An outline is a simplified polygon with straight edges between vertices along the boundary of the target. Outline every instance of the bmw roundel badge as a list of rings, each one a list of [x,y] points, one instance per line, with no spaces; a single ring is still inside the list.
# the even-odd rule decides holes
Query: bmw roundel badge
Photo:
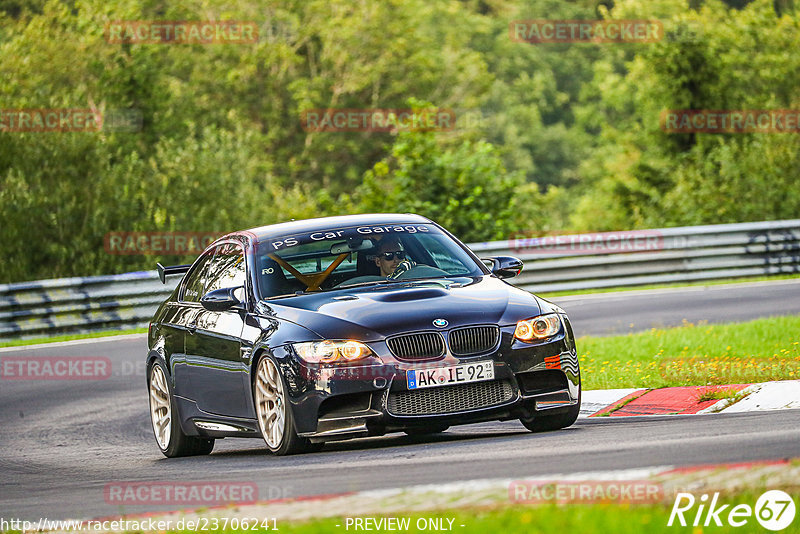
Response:
[[[439,328],[443,328],[447,326],[449,324],[447,320],[440,318],[433,320],[433,325]]]

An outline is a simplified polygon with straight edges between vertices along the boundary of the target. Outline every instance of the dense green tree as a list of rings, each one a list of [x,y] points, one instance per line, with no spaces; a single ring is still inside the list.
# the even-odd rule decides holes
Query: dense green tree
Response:
[[[115,231],[226,231],[294,218],[365,211],[415,211],[431,216],[468,241],[503,239],[515,232],[586,231],[787,218],[800,213],[800,136],[787,133],[673,134],[660,129],[661,112],[671,109],[798,109],[800,21],[793,1],[557,0],[357,0],[207,0],[189,4],[146,0],[0,0],[0,109],[80,108],[135,117],[132,127],[91,132],[0,132],[0,282],[61,276],[111,273],[150,268],[157,257],[113,256],[103,251],[103,235]],[[512,19],[659,19],[665,36],[657,43],[555,43],[534,45],[512,41],[507,30]],[[402,108],[423,104],[456,111],[457,128],[439,132],[315,132],[302,128],[303,111],[321,108]],[[103,36],[106,23],[121,20],[237,20],[257,22],[260,39],[246,45],[113,44]]]
[[[447,228],[463,240],[506,239],[514,232],[521,230],[520,224],[526,224],[537,208],[531,204],[539,198],[536,189],[525,183],[520,174],[507,172],[497,151],[492,145],[483,141],[463,141],[442,147],[432,133],[404,132],[399,134],[388,156],[374,165],[365,175],[363,186],[356,192],[355,201],[359,209],[366,212],[411,212],[430,217]]]
[[[585,230],[720,223],[795,217],[800,207],[796,176],[800,155],[800,137],[790,133],[665,133],[660,126],[660,114],[666,110],[750,110],[797,109],[799,101],[795,89],[800,81],[800,57],[790,52],[800,44],[797,19],[785,14],[778,18],[770,1],[758,0],[737,11],[718,1],[707,0],[697,11],[670,1],[618,0],[613,15],[619,18],[639,18],[655,15],[664,22],[665,38],[641,50],[619,70],[620,59],[612,54],[596,64],[594,80],[586,87],[586,98],[579,113],[585,117],[585,128],[597,130],[596,148],[582,166],[581,201],[572,220],[572,227]]]

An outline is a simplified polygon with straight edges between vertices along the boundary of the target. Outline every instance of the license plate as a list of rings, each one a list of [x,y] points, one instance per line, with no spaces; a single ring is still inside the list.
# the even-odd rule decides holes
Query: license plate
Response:
[[[494,370],[493,361],[485,361],[446,367],[415,369],[411,369],[406,372],[408,389],[419,389],[424,388],[490,380],[494,380]]]

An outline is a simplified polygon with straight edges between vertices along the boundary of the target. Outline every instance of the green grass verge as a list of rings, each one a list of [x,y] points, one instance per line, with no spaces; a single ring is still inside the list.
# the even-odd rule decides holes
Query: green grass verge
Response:
[[[139,329],[118,330],[76,334],[72,334],[22,340],[13,340],[0,342],[0,347],[6,347],[21,346],[48,343],[94,338],[122,335],[143,333],[147,333],[148,328],[137,328]]]
[[[760,276],[701,281],[664,284],[654,284],[635,286],[626,286],[597,289],[575,290],[535,293],[537,295],[547,299],[556,297],[617,292],[657,289],[678,289],[683,287],[710,286],[754,282],[786,280],[800,278],[800,274],[785,274],[781,275]]]
[[[739,323],[716,325],[686,323],[681,327],[666,329],[653,329],[645,332],[611,337],[581,337],[577,341],[584,390],[643,387],[652,388],[672,386],[749,383],[800,378],[800,316],[784,316]]]

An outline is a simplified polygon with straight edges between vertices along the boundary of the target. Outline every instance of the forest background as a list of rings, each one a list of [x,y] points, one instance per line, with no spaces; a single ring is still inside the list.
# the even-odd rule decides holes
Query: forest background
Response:
[[[659,124],[662,111],[671,109],[764,110],[800,108],[800,18],[791,0],[463,0],[209,0],[187,3],[161,0],[0,0],[0,110],[80,108],[111,110],[133,118],[134,127],[88,132],[0,132],[0,282],[117,273],[153,268],[155,261],[181,262],[192,258],[108,254],[103,239],[110,232],[224,232],[293,219],[362,212],[415,212],[433,218],[466,242],[509,239],[513,235],[617,230],[796,218],[800,212],[800,135],[789,133],[666,133]],[[106,38],[105,25],[118,20],[253,21],[259,28],[257,42],[246,44],[113,44]],[[663,26],[663,38],[653,43],[524,43],[510,39],[509,22],[531,20],[657,19]],[[321,132],[302,127],[303,112],[312,109],[430,108],[453,110],[457,125],[444,131]]]

